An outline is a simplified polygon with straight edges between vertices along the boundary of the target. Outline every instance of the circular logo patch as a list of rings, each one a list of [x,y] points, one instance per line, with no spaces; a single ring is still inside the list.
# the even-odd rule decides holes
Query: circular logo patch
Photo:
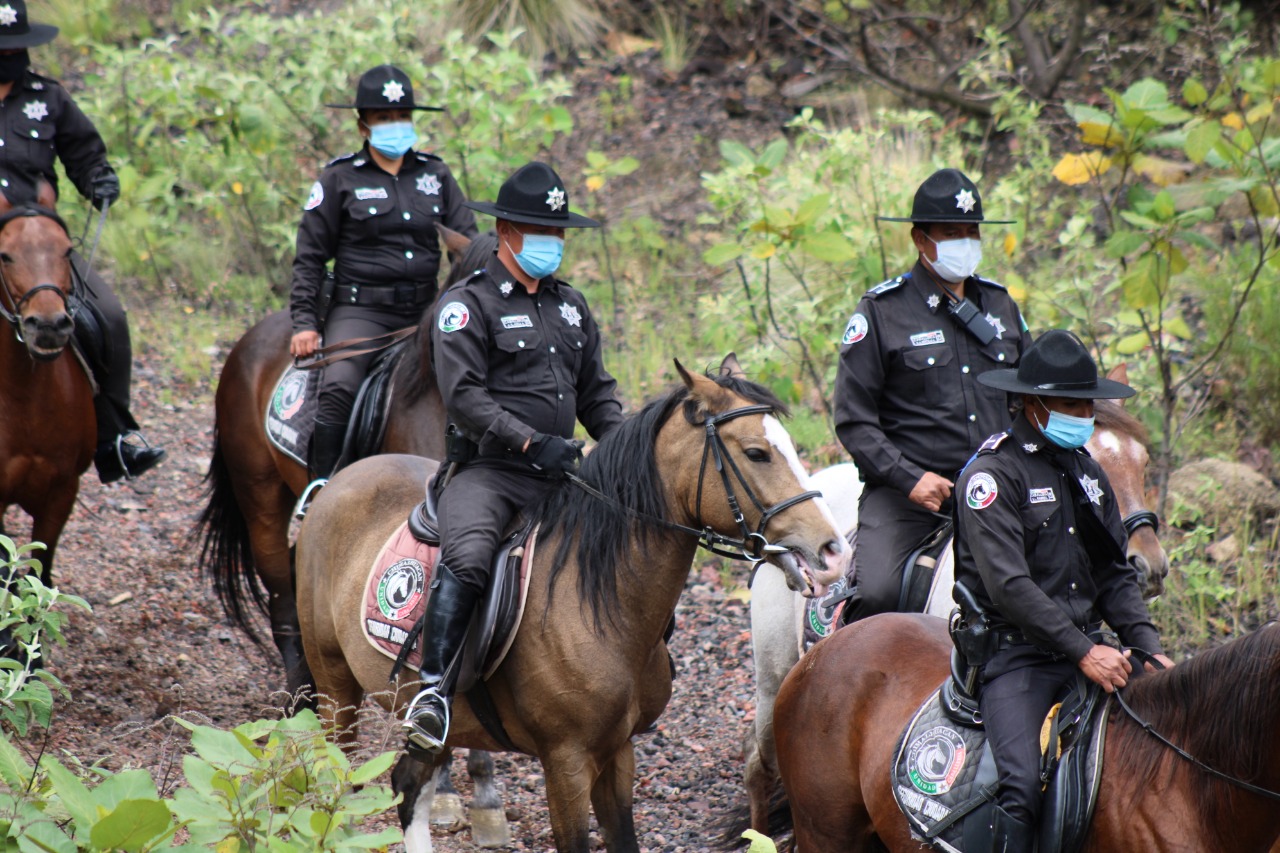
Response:
[[[380,611],[391,620],[399,620],[409,615],[417,603],[421,600],[425,584],[425,574],[423,565],[415,559],[407,558],[399,561],[387,569],[378,585],[377,600]]]
[[[469,310],[464,303],[455,301],[447,304],[441,308],[438,319],[438,326],[441,331],[448,333],[463,329],[469,321]]]
[[[924,794],[941,795],[951,790],[964,765],[967,751],[963,740],[956,732],[944,726],[936,726],[917,737],[910,745],[907,758],[908,775],[913,785]]]
[[[273,411],[280,420],[288,420],[300,411],[306,399],[307,376],[301,372],[292,372],[280,386],[273,400]]]
[[[314,209],[320,205],[324,199],[324,194],[323,187],[317,180],[312,187],[307,201],[304,206],[304,210],[309,211]]]
[[[998,485],[992,476],[984,472],[975,474],[970,480],[966,492],[966,501],[969,507],[976,510],[984,509],[994,502],[998,494]]]
[[[859,342],[864,339],[868,331],[868,322],[865,316],[860,313],[855,313],[851,318],[847,325],[842,337],[842,345],[847,345]]]

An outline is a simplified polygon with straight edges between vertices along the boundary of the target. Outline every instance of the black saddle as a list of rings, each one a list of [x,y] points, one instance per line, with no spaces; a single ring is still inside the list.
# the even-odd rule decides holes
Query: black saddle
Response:
[[[367,374],[358,391],[350,418],[339,465],[343,466],[378,453],[385,437],[388,410],[394,371],[407,344],[407,339],[378,352],[371,363]]]

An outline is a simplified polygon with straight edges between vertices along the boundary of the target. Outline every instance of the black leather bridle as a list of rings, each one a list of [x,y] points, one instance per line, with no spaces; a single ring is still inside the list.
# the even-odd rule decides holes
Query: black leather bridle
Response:
[[[0,263],[0,290],[4,298],[0,300],[0,316],[12,326],[19,341],[25,343],[22,333],[20,312],[26,302],[42,291],[53,291],[60,297],[69,316],[74,320],[79,305],[83,300],[85,285],[74,264],[68,259],[71,281],[71,292],[66,294],[60,286],[50,283],[40,283],[33,287],[19,298],[15,297],[4,273],[4,266]],[[66,224],[53,210],[35,205],[21,205],[0,215],[0,231],[12,220],[22,217],[45,217],[53,220],[69,235]]]
[[[1159,528],[1159,519],[1156,513],[1148,509],[1142,509],[1123,517],[1122,523],[1127,534],[1131,536],[1139,529],[1144,526],[1150,526],[1154,532],[1158,534]]]

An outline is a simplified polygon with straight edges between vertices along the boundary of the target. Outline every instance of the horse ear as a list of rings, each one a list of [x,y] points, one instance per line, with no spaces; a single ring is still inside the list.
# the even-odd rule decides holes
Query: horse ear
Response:
[[[37,183],[36,194],[36,203],[41,206],[52,210],[56,208],[57,198],[56,193],[52,185],[46,181],[42,180]]]
[[[719,371],[720,375],[726,375],[738,379],[746,379],[747,377],[736,356],[736,353],[732,352],[725,357],[720,366]]]
[[[459,255],[472,243],[472,239],[461,233],[448,228],[437,221],[436,228],[449,253],[453,255]]]
[[[1114,367],[1106,374],[1106,378],[1124,384],[1129,384],[1127,370],[1127,363],[1121,362]],[[1123,407],[1126,403],[1126,399],[1120,399],[1116,401]]]
[[[704,412],[710,412],[719,411],[730,405],[728,392],[710,377],[690,372],[675,358],[674,363],[681,378],[688,389],[691,397],[697,403],[698,409]]]

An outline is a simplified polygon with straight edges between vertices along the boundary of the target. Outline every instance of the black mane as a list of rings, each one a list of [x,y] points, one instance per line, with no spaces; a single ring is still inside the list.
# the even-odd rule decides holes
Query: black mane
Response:
[[[611,499],[603,501],[570,484],[553,491],[539,507],[531,509],[541,527],[539,535],[544,542],[561,533],[548,583],[551,590],[570,559],[579,565],[579,597],[590,603],[595,629],[599,632],[606,621],[612,623],[618,606],[617,573],[634,570],[622,561],[634,539],[647,550],[653,533],[663,528],[635,516],[666,519],[668,512],[663,493],[663,484],[655,462],[655,443],[658,432],[681,405],[689,423],[701,422],[686,387],[682,385],[652,401],[607,434],[584,460],[579,476]],[[787,407],[764,387],[728,374],[706,374],[724,388],[752,402],[769,406],[785,417]]]

